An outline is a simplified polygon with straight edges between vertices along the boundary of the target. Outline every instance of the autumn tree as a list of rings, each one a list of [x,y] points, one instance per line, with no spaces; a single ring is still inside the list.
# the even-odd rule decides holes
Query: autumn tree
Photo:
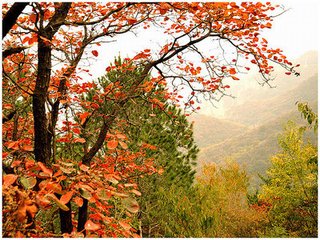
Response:
[[[109,210],[100,202],[116,199],[120,195],[135,213],[137,208],[135,203],[117,191],[109,189],[108,197],[92,193],[101,192],[108,182],[102,176],[112,169],[104,169],[105,164],[116,160],[114,153],[117,149],[121,132],[110,132],[115,125],[117,117],[137,96],[151,91],[161,82],[165,81],[171,85],[171,91],[164,97],[189,111],[196,110],[200,97],[215,100],[226,94],[229,87],[228,81],[239,80],[239,73],[249,70],[248,63],[253,65],[260,73],[265,83],[269,83],[273,68],[271,63],[279,64],[287,70],[286,74],[296,73],[293,66],[282,53],[281,49],[271,49],[266,39],[260,36],[262,30],[272,28],[273,14],[283,11],[270,3],[157,3],[72,3],[32,2],[20,7],[15,11],[17,4],[2,4],[4,30],[3,41],[3,90],[5,102],[3,117],[3,160],[5,164],[4,183],[6,198],[17,207],[6,209],[8,227],[12,221],[21,226],[15,231],[7,229],[3,233],[12,236],[55,236],[53,232],[47,233],[35,218],[37,212],[43,208],[59,207],[60,215],[61,233],[67,236],[77,236],[87,230],[100,236],[134,236],[134,229],[126,222],[116,220],[110,225]],[[91,59],[103,54],[102,47],[109,47],[105,42],[117,36],[134,32],[139,36],[139,32],[147,30],[154,27],[166,36],[158,49],[137,50],[137,54],[128,58],[126,63],[116,68],[128,71],[127,66],[139,67],[141,72],[129,85],[123,84],[120,80],[106,87],[103,92],[96,92],[92,98],[85,101],[81,97],[84,92],[89,92],[93,85],[84,74],[91,72],[83,64],[88,60],[91,64],[90,69],[94,68]],[[88,206],[87,201],[95,204],[101,215],[88,219]],[[204,46],[213,42],[224,48],[221,54],[214,52],[215,48],[208,50]],[[100,125],[90,132],[92,141],[88,141],[87,134],[90,121],[98,121]],[[138,156],[125,150],[121,155],[123,159],[143,158],[143,154]],[[127,169],[124,165],[116,180],[127,181]],[[114,104],[112,111],[103,112],[103,102]],[[74,207],[79,207],[78,221],[72,218]],[[148,98],[149,103],[159,105],[159,98]],[[187,97],[181,99],[179,92],[183,87]],[[76,156],[81,161],[76,165],[71,156]],[[109,146],[108,152],[101,150],[105,143]],[[69,164],[74,171],[62,171]],[[107,66],[106,71],[112,70],[115,66]],[[132,170],[141,170],[137,165]],[[150,164],[150,172],[154,171]]]
[[[259,198],[271,204],[270,215],[270,224],[267,228],[266,232],[266,236],[275,237],[317,237],[318,215],[318,174],[317,147],[307,142],[303,138],[307,129],[306,127],[298,127],[294,122],[290,121],[284,130],[284,132],[279,138],[279,144],[281,148],[281,152],[273,156],[271,160],[272,165],[268,171]],[[299,103],[299,109],[310,125],[317,121],[317,115],[310,108],[307,103]]]

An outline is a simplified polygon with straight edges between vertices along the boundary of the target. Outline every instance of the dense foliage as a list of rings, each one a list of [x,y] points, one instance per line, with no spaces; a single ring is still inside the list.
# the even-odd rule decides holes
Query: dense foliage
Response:
[[[274,63],[283,67],[288,75],[298,75],[293,65],[280,50],[269,47],[267,40],[260,35],[260,30],[271,28],[274,12],[281,13],[282,9],[269,3],[245,3],[238,4],[231,2],[191,3],[175,2],[171,3],[81,2],[27,2],[21,3],[6,3],[2,4],[3,22],[2,83],[3,95],[3,237],[138,237],[142,234],[150,236],[218,236],[220,231],[226,236],[244,236],[239,224],[230,232],[213,223],[235,217],[229,210],[216,209],[215,213],[203,208],[202,201],[223,205],[219,198],[206,198],[206,192],[224,194],[231,206],[247,210],[243,197],[245,190],[243,173],[236,168],[215,173],[213,169],[207,177],[221,181],[226,185],[213,186],[214,191],[210,192],[211,182],[201,181],[192,187],[194,172],[192,167],[197,151],[193,141],[191,128],[177,106],[190,113],[196,111],[201,98],[217,100],[228,93],[228,82],[241,80],[239,74],[252,68],[259,72],[264,83],[270,82]],[[152,27],[164,34],[155,49],[134,49],[135,55],[106,66],[105,76],[96,81],[91,80],[90,74],[96,67],[93,60],[106,53],[109,41],[120,35],[137,34]],[[205,48],[208,42],[216,42],[222,53],[215,55],[215,47],[209,49]],[[255,219],[250,212],[243,215],[244,221]],[[242,204],[234,206],[230,202],[235,196]],[[227,57],[221,43],[232,49]],[[155,220],[160,222],[155,226],[150,225]],[[153,184],[157,185],[153,194]],[[164,216],[160,211],[166,209]]]
[[[272,237],[317,237],[318,233],[318,154],[317,147],[309,143],[304,142],[303,136],[306,131],[306,127],[299,127],[292,122],[289,122],[283,134],[279,137],[279,141],[282,151],[271,158],[272,166],[267,172],[267,177],[265,180],[260,197],[272,205],[269,214],[270,222],[266,234]],[[315,123],[314,130],[317,131],[317,114],[314,113],[307,104],[299,103],[299,109],[310,125]]]

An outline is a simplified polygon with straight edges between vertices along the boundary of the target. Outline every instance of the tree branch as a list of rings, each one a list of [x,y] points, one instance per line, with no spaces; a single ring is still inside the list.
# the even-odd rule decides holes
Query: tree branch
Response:
[[[16,21],[23,10],[28,4],[28,2],[17,2],[12,5],[12,6],[8,11],[4,17],[2,23],[2,39],[4,38],[16,22]]]
[[[13,54],[19,53],[24,50],[28,48],[29,47],[20,46],[22,47],[11,47],[7,49],[5,49],[2,53],[2,59],[4,59],[9,56]]]

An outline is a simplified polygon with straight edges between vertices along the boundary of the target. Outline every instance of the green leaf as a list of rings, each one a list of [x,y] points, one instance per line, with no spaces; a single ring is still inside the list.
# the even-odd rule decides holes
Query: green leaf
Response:
[[[51,194],[47,194],[46,197],[56,203],[59,208],[65,211],[69,211],[69,208],[58,199],[55,195]]]
[[[92,194],[87,190],[83,188],[80,188],[80,193],[82,197],[88,200],[92,197]]]
[[[127,198],[122,199],[122,203],[126,209],[132,213],[137,213],[139,210],[139,205],[137,201],[134,199],[129,197]]]
[[[108,192],[104,189],[102,189],[102,190],[97,193],[99,194],[97,194],[100,200],[109,200],[111,196],[111,194],[110,193],[106,193]]]
[[[22,184],[25,189],[29,189],[33,188],[36,184],[37,182],[36,178],[32,177],[21,177],[20,179],[20,183]]]

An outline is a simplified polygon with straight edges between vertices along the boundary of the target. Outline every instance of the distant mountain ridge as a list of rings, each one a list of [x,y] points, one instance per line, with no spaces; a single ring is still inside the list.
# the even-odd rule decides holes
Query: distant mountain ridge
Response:
[[[230,157],[234,159],[244,167],[253,180],[251,182],[253,187],[257,187],[259,184],[258,172],[263,175],[270,164],[269,160],[272,155],[279,151],[277,137],[282,132],[284,126],[289,120],[293,120],[299,123],[306,123],[302,120],[295,104],[297,101],[308,102],[313,109],[317,113],[318,95],[317,52],[310,52],[295,61],[301,64],[300,70],[302,74],[302,78],[283,77],[279,83],[277,89],[269,89],[256,86],[245,87],[245,89],[239,89],[238,98],[244,97],[238,102],[232,99],[226,99],[224,119],[220,119],[210,116],[195,114],[190,117],[190,121],[194,121],[194,134],[196,142],[200,148],[199,159],[200,168],[202,162],[212,162],[221,163]],[[317,143],[317,136],[310,134],[309,137],[313,143]]]

